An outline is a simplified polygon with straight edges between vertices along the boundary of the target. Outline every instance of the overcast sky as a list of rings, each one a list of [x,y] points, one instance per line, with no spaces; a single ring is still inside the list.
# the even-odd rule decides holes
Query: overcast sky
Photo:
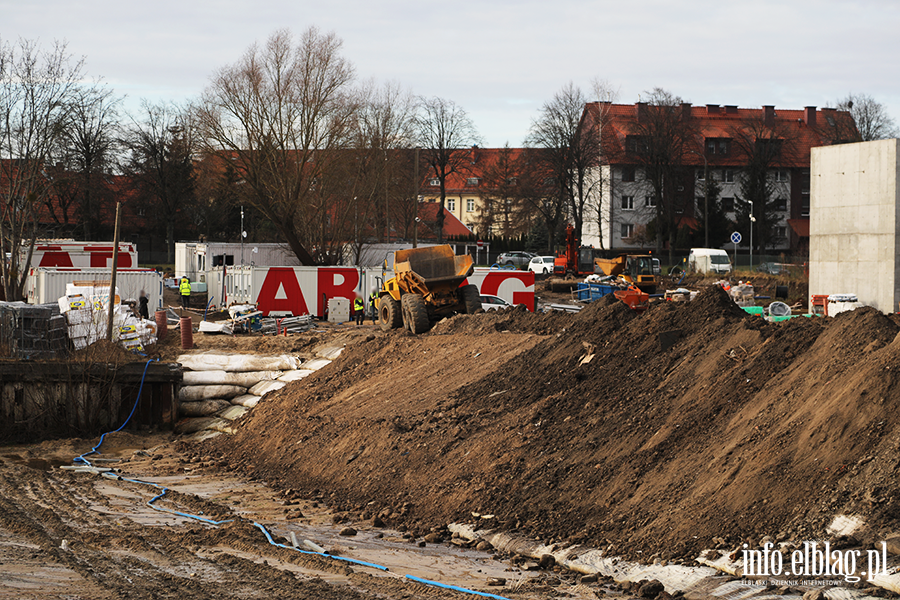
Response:
[[[250,2],[194,0],[143,2],[50,0],[0,1],[0,40],[13,43],[19,38],[38,40],[48,49],[55,40],[66,40],[70,53],[85,57],[87,74],[102,77],[136,109],[141,98],[182,102],[200,94],[215,69],[236,62],[252,42],[263,42],[275,29],[288,28],[298,36],[311,24],[344,40],[344,56],[355,65],[358,78],[397,82],[416,94],[449,98],[469,112],[487,147],[520,146],[542,104],[570,80],[587,91],[593,78],[605,79],[619,90],[619,103],[634,103],[644,91],[660,86],[694,104],[733,104],[750,108],[767,104],[794,109],[832,104],[850,92],[870,94],[883,104],[894,119],[900,121],[900,79],[897,64],[900,41],[900,1],[758,1],[698,0],[691,2],[648,0],[629,2],[558,0],[551,2],[496,0],[441,2],[398,0],[317,0]]]

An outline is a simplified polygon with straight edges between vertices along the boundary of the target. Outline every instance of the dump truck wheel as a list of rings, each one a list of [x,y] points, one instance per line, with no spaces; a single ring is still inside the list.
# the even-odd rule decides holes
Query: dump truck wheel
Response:
[[[413,334],[419,334],[427,332],[430,328],[430,323],[424,299],[421,294],[408,293],[402,296],[401,301],[407,327]]]
[[[395,300],[389,295],[386,294],[379,299],[379,324],[382,330],[386,331],[390,329],[400,327],[402,323],[401,307],[399,302]]]
[[[468,285],[461,288],[460,293],[465,309],[466,314],[472,314],[477,310],[482,308],[480,300],[480,297],[477,286],[473,285]]]

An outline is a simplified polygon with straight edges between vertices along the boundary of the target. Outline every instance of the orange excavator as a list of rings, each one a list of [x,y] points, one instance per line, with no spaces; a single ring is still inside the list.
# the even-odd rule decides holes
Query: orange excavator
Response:
[[[644,255],[621,254],[611,259],[599,257],[601,250],[583,246],[579,247],[573,226],[569,224],[566,230],[566,245],[565,252],[560,254],[554,261],[554,274],[561,275],[585,276],[595,274],[618,277],[635,286],[647,294],[655,294],[658,282],[653,266],[653,258],[650,254]]]

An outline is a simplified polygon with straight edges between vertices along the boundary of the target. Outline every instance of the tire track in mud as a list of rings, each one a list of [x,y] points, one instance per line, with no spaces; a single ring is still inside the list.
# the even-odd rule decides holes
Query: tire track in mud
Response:
[[[57,471],[47,472],[1,465],[0,470],[0,557],[0,575],[12,566],[6,559],[21,553],[22,543],[29,545],[28,559],[17,562],[20,571],[32,570],[30,581],[41,581],[41,572],[70,572],[58,585],[49,583],[31,596],[23,592],[7,597],[6,577],[0,577],[0,597],[35,598],[83,597],[136,599],[249,598],[293,597],[302,599],[439,598],[469,598],[473,597],[411,582],[392,574],[376,576],[321,557],[307,555],[268,545],[253,525],[242,519],[215,528],[190,521],[172,525],[143,525],[131,519],[127,505],[134,495],[135,509],[151,498],[140,484],[103,481],[92,476]],[[167,502],[189,512],[228,515],[230,510],[197,496],[170,492]],[[97,486],[111,484],[124,491],[115,497],[104,494]],[[331,574],[345,581],[336,583],[320,579]],[[294,570],[281,563],[295,564]]]

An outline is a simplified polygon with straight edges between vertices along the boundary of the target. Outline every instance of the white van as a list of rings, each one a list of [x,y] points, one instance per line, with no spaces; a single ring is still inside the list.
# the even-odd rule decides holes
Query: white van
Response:
[[[697,273],[705,273],[726,274],[732,271],[732,266],[730,260],[726,251],[721,249],[699,248],[692,248],[689,256],[687,260],[687,271]]]

